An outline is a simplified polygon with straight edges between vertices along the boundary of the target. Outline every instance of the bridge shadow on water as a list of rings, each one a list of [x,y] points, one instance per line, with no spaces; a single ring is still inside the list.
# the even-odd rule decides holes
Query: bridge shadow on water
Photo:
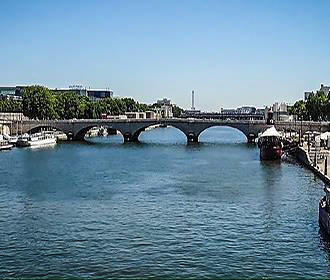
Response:
[[[252,150],[256,149],[256,145],[252,143],[253,144],[239,141],[235,142],[229,142],[223,141],[225,142],[214,141],[216,142],[204,142],[192,143],[188,142],[185,144],[186,148],[186,149],[195,150],[203,149],[208,148],[226,148],[230,149],[235,148],[243,149]]]
[[[60,142],[67,145],[73,144],[77,144],[86,146],[105,147],[121,147],[125,148],[130,147],[144,147],[142,148],[151,147],[165,147],[178,146],[185,147],[192,150],[197,149],[213,147],[238,147],[246,149],[250,149],[252,150],[257,148],[256,144],[239,141],[232,142],[230,141],[226,141],[202,142],[204,141],[198,142],[191,142],[176,140],[178,141],[160,141],[154,140],[152,141],[140,140],[137,142],[112,141],[108,141],[109,137],[96,137],[93,139],[88,138],[82,141],[66,142]]]

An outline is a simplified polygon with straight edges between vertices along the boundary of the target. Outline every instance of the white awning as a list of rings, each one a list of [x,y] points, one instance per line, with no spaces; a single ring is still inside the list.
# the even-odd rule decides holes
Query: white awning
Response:
[[[329,132],[322,133],[320,136],[321,139],[324,140],[328,140],[326,139],[330,138],[330,132],[328,131]]]
[[[272,137],[270,136],[277,137],[281,137],[280,133],[276,130],[274,126],[271,127],[267,129],[261,134],[260,138],[263,137]]]

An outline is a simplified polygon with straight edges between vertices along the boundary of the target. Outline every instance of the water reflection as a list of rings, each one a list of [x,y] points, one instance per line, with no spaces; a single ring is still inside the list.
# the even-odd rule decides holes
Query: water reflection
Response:
[[[330,237],[326,230],[320,224],[319,232],[320,248],[325,252],[326,252],[329,263],[330,265]]]

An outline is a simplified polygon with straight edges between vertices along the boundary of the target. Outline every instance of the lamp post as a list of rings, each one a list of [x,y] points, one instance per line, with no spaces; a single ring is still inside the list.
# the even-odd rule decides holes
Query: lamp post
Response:
[[[297,132],[296,122],[297,118],[296,120],[297,116],[298,115],[294,115],[294,129],[295,133],[294,134],[296,138],[296,130]]]
[[[301,120],[300,124],[301,123],[299,134],[299,143],[301,147],[302,145],[301,146],[302,142],[302,116],[300,116],[300,122]]]

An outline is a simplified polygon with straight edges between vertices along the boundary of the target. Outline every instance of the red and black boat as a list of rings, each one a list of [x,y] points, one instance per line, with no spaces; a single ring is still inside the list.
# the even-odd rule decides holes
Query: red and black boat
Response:
[[[283,145],[280,133],[276,130],[274,126],[273,126],[269,128],[263,133],[262,133],[258,140],[258,146],[260,150],[260,159],[263,160],[276,160],[281,159],[283,153],[282,149]]]

